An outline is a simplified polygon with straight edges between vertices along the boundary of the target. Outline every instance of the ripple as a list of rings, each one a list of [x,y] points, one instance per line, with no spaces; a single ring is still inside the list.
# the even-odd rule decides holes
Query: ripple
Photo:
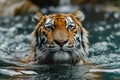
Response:
[[[120,69],[91,69],[90,72],[101,72],[114,73],[119,73],[120,75]]]
[[[102,42],[98,42],[92,45],[90,49],[90,51],[94,51],[92,52],[97,51],[104,51],[108,50],[108,46],[113,44],[110,43],[105,41]]]
[[[99,64],[103,64],[101,65],[105,64],[111,66],[113,65],[114,62],[114,65],[117,64],[115,65],[119,64],[120,66],[120,61],[119,63],[120,59],[120,54],[110,53],[107,55],[105,52],[103,56],[103,53],[102,55],[92,56],[89,58],[89,61],[92,63]]]
[[[100,15],[100,20],[97,16],[94,20],[94,15],[91,19],[90,17],[90,21],[84,21],[86,22],[84,25],[90,33],[90,42],[93,42],[91,43],[90,44],[90,51],[89,51],[91,55],[90,56],[88,59],[90,62],[99,66],[110,66],[104,69],[91,69],[90,72],[96,72],[119,73],[120,75],[120,38],[119,40],[120,32],[120,20],[119,22],[120,13],[106,13],[101,17]],[[22,65],[13,61],[16,57],[19,58],[23,56],[23,54],[29,54],[30,48],[30,44],[31,38],[30,34],[33,30],[34,26],[29,17],[25,16],[15,16],[17,17],[0,18],[0,56],[0,63],[2,67],[4,62],[4,64],[9,64],[9,65],[14,63],[16,65]],[[45,77],[43,78],[51,79],[50,76],[51,74],[53,75],[59,75],[59,74],[63,77],[69,77],[69,79],[68,80],[71,78],[71,72],[69,72],[73,69],[74,73],[77,73],[78,77],[79,76],[78,74],[82,75],[82,71],[85,71],[86,69],[86,68],[80,68],[77,70],[76,68],[72,68],[67,71],[65,67],[63,68],[59,68],[56,66],[55,65],[55,69],[51,69],[51,73],[48,71],[49,70],[44,70],[40,68],[36,67],[35,68],[38,73],[40,73],[40,76]],[[5,70],[2,70],[4,74],[5,72],[6,74]],[[58,71],[57,70],[60,70],[60,72]],[[64,75],[62,74],[67,73]],[[54,74],[52,74],[52,73],[56,73]],[[10,72],[12,72],[11,70]],[[88,67],[87,69],[88,70]]]
[[[115,35],[120,37],[120,32],[116,32]]]
[[[95,28],[95,31],[104,31],[106,29],[102,26],[99,26]]]

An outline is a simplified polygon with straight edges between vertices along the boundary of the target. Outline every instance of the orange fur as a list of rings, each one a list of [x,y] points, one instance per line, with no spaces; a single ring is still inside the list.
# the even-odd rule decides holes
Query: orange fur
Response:
[[[79,12],[72,14],[58,14],[42,15],[41,13],[37,12],[37,16],[39,16],[39,18],[37,18],[37,22],[39,23],[36,24],[36,28],[40,36],[42,33],[45,33],[47,36],[49,46],[52,47],[54,46],[53,42],[55,41],[53,40],[64,41],[68,41],[69,45],[69,47],[72,47],[74,44],[74,33],[77,31],[83,32],[83,35],[87,36],[87,31],[83,28],[81,23],[77,20],[76,16],[75,15]],[[33,41],[31,43],[31,53],[29,58],[27,59],[22,60],[20,61],[25,63],[30,62],[34,62],[35,56],[34,48],[35,50],[34,44],[34,40],[35,42],[34,38],[36,34],[34,33],[37,31],[33,31],[31,35],[33,36]],[[54,22],[54,29],[51,31],[48,30],[44,28],[45,21],[50,17],[53,18]],[[65,19],[68,15],[75,23],[75,27],[76,26],[74,29],[70,30],[69,31],[66,27],[66,24]],[[87,42],[84,44],[86,49],[88,49],[88,39],[86,37],[86,40]],[[88,64],[88,62],[83,60],[81,61],[85,64]]]

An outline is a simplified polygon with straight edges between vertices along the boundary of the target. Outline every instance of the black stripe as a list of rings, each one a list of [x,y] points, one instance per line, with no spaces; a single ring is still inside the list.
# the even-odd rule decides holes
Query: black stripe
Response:
[[[83,32],[81,28],[81,43],[84,50],[86,53],[85,46],[83,39],[84,41],[83,36]]]
[[[38,29],[36,29],[35,34],[36,39],[35,50],[35,52],[39,43],[38,40]]]

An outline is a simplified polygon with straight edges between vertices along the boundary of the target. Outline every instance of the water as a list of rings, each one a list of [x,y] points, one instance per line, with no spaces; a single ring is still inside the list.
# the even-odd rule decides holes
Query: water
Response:
[[[89,61],[94,64],[95,64],[95,66],[81,65],[82,66],[66,65],[30,65],[31,68],[27,70],[22,70],[25,75],[21,75],[20,71],[15,71],[13,70],[17,67],[13,65],[20,65],[18,66],[22,65],[14,61],[15,55],[19,56],[16,58],[22,57],[22,55],[27,54],[29,53],[30,47],[30,38],[31,40],[30,34],[33,30],[34,29],[34,25],[31,21],[31,17],[27,15],[27,16],[6,17],[0,17],[0,65],[0,80],[26,80],[89,80],[87,79],[92,80],[95,78],[97,80],[120,80],[120,12],[116,12],[114,13],[91,13],[87,15],[85,21],[82,22],[84,27],[88,30],[89,34],[90,48],[89,53],[90,53],[89,57]],[[12,76],[16,74],[19,74],[19,76]],[[96,65],[97,67],[99,66],[103,68],[96,68]],[[21,66],[20,68],[25,68]],[[9,70],[7,71],[4,70]]]
[[[59,6],[58,6],[55,8],[51,7],[53,8],[50,8],[50,12],[51,11],[62,13],[71,13],[79,9],[79,6],[77,6],[70,3],[72,3],[71,0],[60,0],[59,2]]]
[[[60,0],[59,3],[60,6],[65,5],[71,5],[71,1],[69,0]]]

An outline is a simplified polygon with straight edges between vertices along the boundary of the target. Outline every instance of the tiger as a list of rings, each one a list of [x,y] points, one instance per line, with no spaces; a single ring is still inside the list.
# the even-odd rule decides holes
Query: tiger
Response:
[[[35,24],[35,28],[31,34],[32,38],[31,45],[31,51],[30,55],[28,59],[21,61],[24,62],[33,62],[37,64],[85,64],[89,63],[87,59],[88,57],[89,42],[88,39],[88,31],[83,27],[81,22],[84,20],[84,15],[82,11],[78,10],[71,13],[55,13],[47,15],[43,15],[41,12],[37,12],[32,16],[32,20]]]

